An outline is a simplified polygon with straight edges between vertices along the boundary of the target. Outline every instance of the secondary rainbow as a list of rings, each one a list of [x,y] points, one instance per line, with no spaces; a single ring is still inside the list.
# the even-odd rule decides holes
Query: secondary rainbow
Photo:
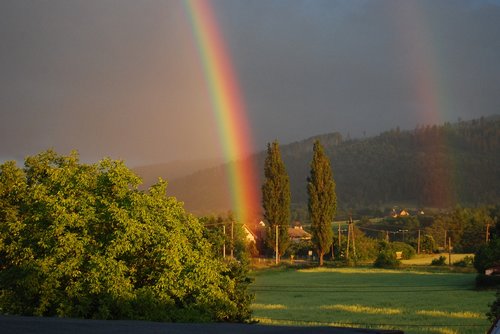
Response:
[[[212,103],[212,107],[218,127],[218,132],[225,158],[229,161],[228,174],[233,208],[239,221],[245,223],[249,222],[250,218],[259,208],[258,186],[256,174],[252,161],[248,158],[253,152],[252,138],[243,99],[223,37],[218,26],[211,2],[207,0],[185,0],[184,4],[189,17],[199,52]]]
[[[406,55],[407,62],[416,100],[416,110],[423,125],[429,125],[440,124],[450,117],[453,111],[451,106],[450,95],[447,90],[446,74],[443,70],[447,67],[440,60],[440,44],[436,39],[436,35],[432,30],[432,23],[428,18],[425,9],[417,2],[409,1],[405,2],[397,2],[395,9],[397,10],[396,19],[401,38],[402,53]],[[441,198],[442,205],[453,203],[455,196],[455,167],[452,153],[447,150],[446,136],[436,134],[436,141],[424,148],[429,156],[429,160],[437,163],[434,165],[424,164],[428,182],[433,185],[432,196]]]

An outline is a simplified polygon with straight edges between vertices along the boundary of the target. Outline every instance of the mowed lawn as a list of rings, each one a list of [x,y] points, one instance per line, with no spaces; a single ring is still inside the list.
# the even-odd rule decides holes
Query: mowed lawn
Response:
[[[434,273],[422,271],[388,270],[365,268],[331,268],[295,269],[274,268],[254,272],[254,282],[251,287],[256,296],[253,306],[255,320],[263,324],[312,326],[318,325],[394,329],[400,329],[407,333],[485,333],[490,325],[485,315],[495,295],[494,291],[474,291],[475,274],[451,273]]]

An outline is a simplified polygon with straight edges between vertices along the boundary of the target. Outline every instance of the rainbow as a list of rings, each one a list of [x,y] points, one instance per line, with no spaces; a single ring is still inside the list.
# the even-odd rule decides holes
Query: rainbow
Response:
[[[212,108],[216,118],[219,136],[225,158],[229,161],[228,174],[233,209],[238,220],[243,223],[249,222],[252,215],[259,211],[260,204],[258,194],[258,183],[255,168],[249,158],[253,151],[252,137],[248,124],[247,116],[240,90],[233,69],[231,59],[218,26],[210,1],[206,0],[185,0],[184,4],[189,18],[200,56],[212,103]]]
[[[402,52],[407,56],[407,65],[411,70],[410,74],[413,81],[414,93],[417,103],[416,110],[422,124],[441,124],[451,115],[452,110],[445,76],[442,69],[447,67],[440,63],[439,44],[435,39],[435,35],[432,30],[432,24],[427,18],[425,10],[417,1],[395,2],[397,12],[395,16],[398,30],[401,34]],[[448,151],[444,136],[436,135],[436,141],[424,148],[429,156],[427,160],[434,161],[434,165],[424,164],[424,170],[432,190],[428,197],[440,198],[441,202],[449,204],[454,202],[456,193],[455,187],[456,171],[452,153]]]

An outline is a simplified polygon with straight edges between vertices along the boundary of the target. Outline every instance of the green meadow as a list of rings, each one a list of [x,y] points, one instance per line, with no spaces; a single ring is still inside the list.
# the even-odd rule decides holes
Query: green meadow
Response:
[[[429,272],[422,270],[387,270],[367,268],[316,268],[310,269],[273,268],[255,271],[253,275],[255,280],[251,287],[256,296],[253,306],[254,319],[263,324],[312,326],[319,325],[389,329],[400,329],[407,333],[485,333],[489,327],[485,314],[494,297],[494,291],[475,291],[474,286],[475,274],[469,273]]]

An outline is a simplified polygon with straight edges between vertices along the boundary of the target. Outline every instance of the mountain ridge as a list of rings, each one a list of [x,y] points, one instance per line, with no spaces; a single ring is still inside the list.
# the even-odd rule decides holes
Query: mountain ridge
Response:
[[[337,184],[337,194],[340,208],[347,210],[352,208],[381,206],[390,202],[411,202],[418,206],[448,207],[459,204],[470,205],[486,204],[500,200],[500,153],[500,115],[496,115],[485,118],[435,125],[419,126],[412,130],[392,129],[367,138],[345,139],[337,132],[323,134],[280,146],[282,156],[290,178],[292,197],[292,203],[296,206],[304,208],[307,204],[306,186],[312,152],[312,143],[319,139],[331,161],[334,177]],[[196,214],[220,213],[231,210],[231,201],[226,173],[229,165],[226,163],[169,180],[168,195],[174,196],[185,203],[186,208]],[[259,169],[259,176],[262,181],[265,150],[249,157]]]

